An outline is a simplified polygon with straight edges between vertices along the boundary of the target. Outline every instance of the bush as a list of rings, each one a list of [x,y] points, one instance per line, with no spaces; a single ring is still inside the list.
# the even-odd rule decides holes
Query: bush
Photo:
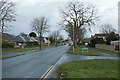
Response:
[[[105,41],[101,38],[93,38],[92,40],[91,38],[90,45],[90,46],[95,48],[95,44],[105,44]]]
[[[26,43],[27,47],[36,47],[40,45],[36,42],[28,42]]]
[[[15,44],[13,42],[3,41],[2,42],[2,48],[14,48]]]

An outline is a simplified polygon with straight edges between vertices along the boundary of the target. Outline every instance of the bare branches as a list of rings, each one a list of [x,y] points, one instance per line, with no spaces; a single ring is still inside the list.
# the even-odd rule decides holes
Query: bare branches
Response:
[[[49,28],[48,24],[48,20],[43,16],[41,17],[35,18],[32,20],[30,26],[31,24],[32,30],[36,31],[37,35],[38,33],[39,38],[39,42],[40,44],[39,48],[41,51],[42,38],[44,33],[47,32],[48,32],[48,26]]]
[[[10,2],[7,0],[0,0],[0,20],[1,32],[3,33],[6,29],[7,28],[8,30],[7,22],[10,22],[15,21],[15,15],[16,17],[14,7],[15,7],[15,3],[11,2]]]
[[[67,7],[66,5],[65,9],[61,9],[60,11],[62,15],[62,20],[61,22],[63,23],[62,27],[64,27],[67,32],[68,32],[70,37],[73,39],[74,43],[74,45],[77,43],[75,43],[77,40],[78,38],[79,40],[83,38],[84,35],[86,30],[85,29],[85,25],[90,25],[88,26],[93,25],[94,25],[96,20],[98,20],[99,17],[98,17],[96,13],[97,13],[97,9],[94,9],[96,8],[92,5],[86,5],[86,4],[82,2],[77,2],[77,1],[75,2],[71,2],[67,3]]]
[[[31,25],[32,29],[33,30],[37,32],[38,36],[40,36],[40,34],[45,34],[43,33],[48,32],[48,26],[49,28],[48,21],[43,15],[42,17],[36,18],[34,18],[30,25]]]
[[[62,21],[69,23],[76,24],[73,26],[79,27],[79,28],[84,25],[86,24],[90,25],[95,24],[95,20],[99,19],[98,18],[98,16],[96,16],[96,11],[97,11],[94,6],[90,5],[86,6],[84,3],[76,2],[69,2],[65,10],[61,10],[61,12],[63,20]]]
[[[109,33],[114,32],[115,34],[116,30],[111,24],[104,24],[100,26],[102,27],[101,31],[102,33],[107,34],[111,34]]]
[[[50,36],[53,38],[54,38],[56,45],[57,47],[58,39],[61,35],[60,34],[60,30],[57,30],[53,32]]]

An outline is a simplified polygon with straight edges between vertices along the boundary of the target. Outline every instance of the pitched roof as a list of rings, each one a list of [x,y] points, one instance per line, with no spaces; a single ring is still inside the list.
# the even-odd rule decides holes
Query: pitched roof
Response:
[[[36,42],[39,42],[39,38],[37,37],[31,37],[32,40]]]
[[[95,36],[106,36],[108,34],[95,34]]]
[[[24,42],[24,40],[19,36],[14,37],[16,38],[16,41],[14,42]]]
[[[14,42],[39,42],[39,37],[31,37],[24,35],[13,36],[13,35],[7,33],[3,33],[2,37],[2,41],[3,40]],[[42,41],[44,39],[42,36]]]
[[[14,42],[16,39],[14,38],[16,37],[12,35],[7,33],[3,33],[2,36],[2,40]]]
[[[88,42],[92,39],[90,38],[86,38],[82,40],[84,42]]]
[[[107,36],[109,34],[96,34],[93,36]],[[118,36],[119,36],[119,34],[115,34]]]
[[[16,42],[39,42],[37,38],[25,36],[18,35],[20,36],[16,36],[17,39]]]

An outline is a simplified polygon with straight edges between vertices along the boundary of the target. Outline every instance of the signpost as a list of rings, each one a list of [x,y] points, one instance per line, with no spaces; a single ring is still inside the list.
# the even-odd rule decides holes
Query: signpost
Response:
[[[82,52],[85,51],[89,52],[88,51],[88,48],[82,48]]]

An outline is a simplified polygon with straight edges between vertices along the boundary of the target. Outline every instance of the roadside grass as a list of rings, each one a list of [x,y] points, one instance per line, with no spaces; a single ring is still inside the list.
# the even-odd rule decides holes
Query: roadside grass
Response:
[[[88,56],[102,56],[104,54],[97,53],[95,49],[93,48],[88,47],[89,49],[87,53],[87,51],[83,51],[82,53],[82,48],[86,47],[84,46],[77,46],[74,50],[73,52],[72,48],[67,51],[68,53],[75,54],[83,55]]]
[[[64,73],[65,75],[64,79],[65,78],[118,78],[118,60],[110,60],[104,59],[106,60],[102,60],[98,59],[100,60],[90,60],[78,61],[74,61],[66,63],[65,63],[61,65],[57,68],[56,72],[59,77],[60,73]]]
[[[96,50],[97,51],[110,54],[114,54],[118,55],[119,54],[120,56],[120,52],[118,51],[114,52],[116,51],[113,51],[102,49],[95,48]]]
[[[23,52],[33,50],[39,50],[39,47],[33,47],[29,48],[10,48],[2,49],[2,52]],[[52,46],[43,45],[42,44],[41,49],[43,49],[50,47],[54,47]]]
[[[33,50],[38,49],[36,47],[34,48],[16,48],[6,49],[2,49],[2,52],[23,52],[31,50]]]
[[[57,47],[55,45],[51,45],[47,46],[48,45],[43,45],[42,44],[41,49],[43,49],[51,47],[54,48],[52,47]]]

